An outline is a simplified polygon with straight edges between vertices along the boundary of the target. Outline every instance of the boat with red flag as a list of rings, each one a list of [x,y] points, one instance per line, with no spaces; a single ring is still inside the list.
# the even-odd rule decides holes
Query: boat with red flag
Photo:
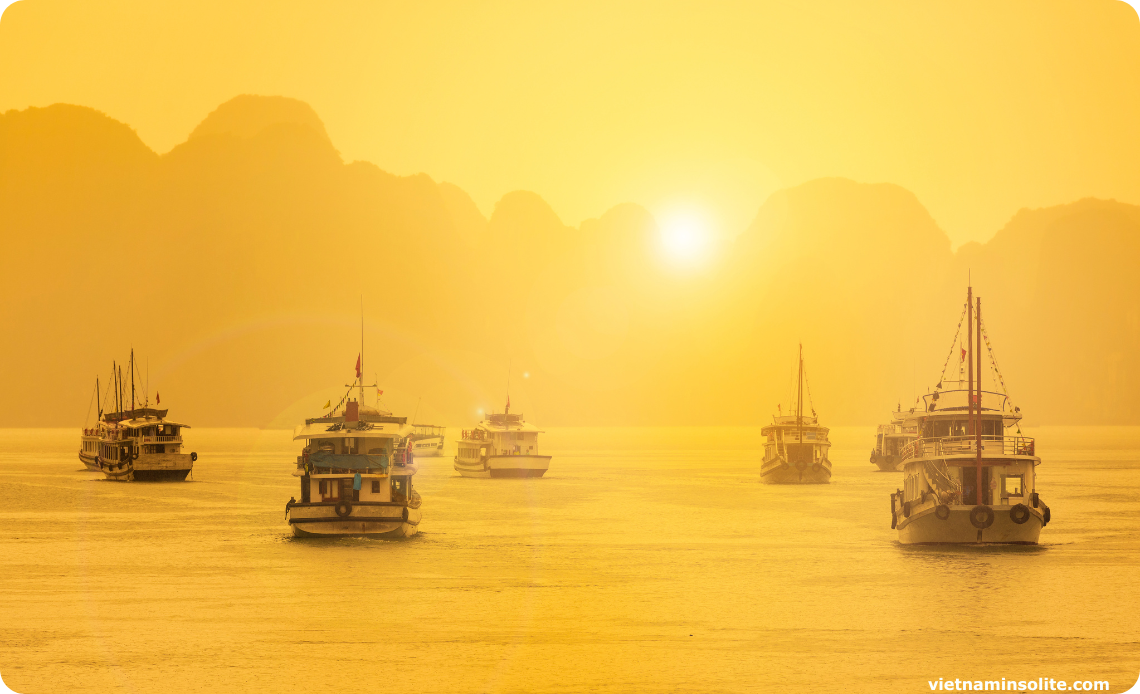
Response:
[[[940,380],[933,392],[923,396],[911,422],[918,436],[902,450],[900,466],[904,474],[903,488],[890,495],[892,526],[902,544],[1037,544],[1042,529],[1051,521],[1051,512],[1038,493],[1036,471],[1042,460],[1036,453],[1034,439],[1020,434],[1021,410],[1012,404],[981,318],[981,299],[975,298],[970,287],[950,354],[959,352],[967,370],[966,382]],[[1002,391],[982,389],[983,355],[988,355],[992,383]],[[967,327],[967,346],[958,345],[963,319]]]

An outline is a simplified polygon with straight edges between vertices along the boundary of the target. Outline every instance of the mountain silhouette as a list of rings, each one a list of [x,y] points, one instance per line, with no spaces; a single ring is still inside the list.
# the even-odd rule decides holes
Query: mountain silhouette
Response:
[[[747,230],[718,250],[701,272],[679,272],[662,253],[657,222],[644,207],[624,202],[576,228],[565,224],[538,193],[505,193],[487,219],[464,190],[421,174],[397,177],[367,162],[344,162],[312,108],[291,98],[242,95],[219,106],[183,142],[161,156],[150,150],[130,127],[89,108],[61,104],[0,114],[0,221],[8,262],[0,281],[0,318],[10,337],[0,346],[0,375],[10,396],[0,403],[0,423],[10,426],[76,425],[82,418],[96,378],[134,347],[142,358],[136,393],[159,389],[181,418],[201,426],[288,426],[313,413],[348,380],[360,346],[361,306],[365,322],[365,372],[379,379],[386,407],[443,423],[465,424],[504,400],[510,364],[512,405],[553,424],[750,424],[764,421],[788,398],[797,343],[804,342],[813,404],[828,423],[873,423],[937,382],[951,344],[970,278],[983,301],[985,322],[1011,393],[1033,423],[1135,423],[1140,417],[1138,278],[1140,207],[1090,199],[1017,214],[985,244],[968,244],[955,251],[917,197],[897,185],[822,178],[772,194]]]

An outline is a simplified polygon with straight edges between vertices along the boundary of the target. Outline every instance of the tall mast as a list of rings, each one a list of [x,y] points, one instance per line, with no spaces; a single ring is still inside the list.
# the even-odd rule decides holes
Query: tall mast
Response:
[[[102,420],[102,406],[100,390],[100,381],[98,376],[96,381],[97,417],[97,423]]]
[[[130,375],[131,383],[132,413],[135,409],[135,404],[136,400],[135,395],[135,381],[134,366],[135,360],[134,358],[133,347],[130,354]]]
[[[797,408],[798,438],[800,444],[803,445],[802,426],[803,410],[802,406],[803,376],[802,342],[799,346],[799,364],[798,377]]]
[[[363,405],[364,399],[363,386],[364,360],[363,356],[364,352],[364,326],[363,303],[362,294],[360,299],[361,317],[361,343],[359,380],[358,378],[359,388],[359,400],[362,406]]]
[[[968,337],[967,342],[968,382],[968,435],[974,434],[974,419],[973,396],[974,383],[973,360],[973,304],[972,287],[968,287],[967,308]]]
[[[981,301],[978,297],[976,310],[977,330],[977,365],[978,369],[977,388],[977,406],[975,430],[975,439],[977,450],[976,459],[978,499],[978,505],[982,505],[984,501],[982,486],[983,482],[982,463],[981,407],[982,375],[982,355],[981,344],[982,340],[981,323]]]

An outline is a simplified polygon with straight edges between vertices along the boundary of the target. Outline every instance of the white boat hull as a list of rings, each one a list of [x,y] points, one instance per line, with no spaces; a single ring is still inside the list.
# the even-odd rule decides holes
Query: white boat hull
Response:
[[[530,455],[505,455],[503,456],[489,456],[481,461],[463,462],[456,458],[454,468],[461,476],[483,478],[509,478],[542,477],[548,469],[552,456]]]
[[[412,451],[414,457],[442,456],[444,447],[444,437],[428,437],[414,441]]]
[[[810,465],[805,465],[801,467],[791,464],[782,456],[777,457],[763,463],[761,470],[761,482],[772,484],[829,484],[832,474],[832,467],[830,461],[824,457],[820,462]]]
[[[949,506],[949,516],[944,519],[937,517],[935,502],[929,501],[910,512],[910,517],[898,519],[898,535],[900,544],[1037,544],[1041,531],[1045,523],[1043,508],[1029,508],[1028,520],[1020,524],[1013,521],[1010,511],[1012,505],[999,505],[991,507],[994,516],[992,524],[985,528],[979,528],[972,524],[970,516],[973,506],[961,505]]]
[[[417,534],[422,515],[421,509],[385,502],[348,502],[341,504],[335,502],[295,503],[287,506],[286,517],[295,537],[363,536],[390,539],[408,538]]]

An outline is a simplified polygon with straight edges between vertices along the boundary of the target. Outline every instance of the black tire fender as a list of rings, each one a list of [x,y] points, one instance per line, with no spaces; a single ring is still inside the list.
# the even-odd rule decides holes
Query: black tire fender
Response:
[[[1039,497],[1038,493],[1034,492],[1030,494],[1030,501],[1033,508],[1039,508]]]
[[[911,514],[911,501],[905,501],[902,506],[902,511],[904,518],[909,518]]]
[[[979,529],[985,529],[989,527],[993,524],[995,517],[993,510],[989,506],[983,505],[979,505],[970,510],[970,520],[972,525]]]
[[[949,506],[944,504],[940,504],[935,507],[935,516],[939,519],[944,521],[949,519],[950,515],[950,511]]]
[[[1018,525],[1023,524],[1029,520],[1031,513],[1028,507],[1025,504],[1019,503],[1010,508],[1009,513],[1011,521]]]
[[[351,504],[346,500],[342,500],[337,503],[334,509],[338,517],[344,518],[351,515],[353,508]]]
[[[1045,505],[1043,516],[1043,526],[1048,524],[1051,520],[1051,511],[1049,507]]]
[[[199,458],[196,452],[191,452],[190,454],[190,458],[192,462],[197,462],[195,461]]]

